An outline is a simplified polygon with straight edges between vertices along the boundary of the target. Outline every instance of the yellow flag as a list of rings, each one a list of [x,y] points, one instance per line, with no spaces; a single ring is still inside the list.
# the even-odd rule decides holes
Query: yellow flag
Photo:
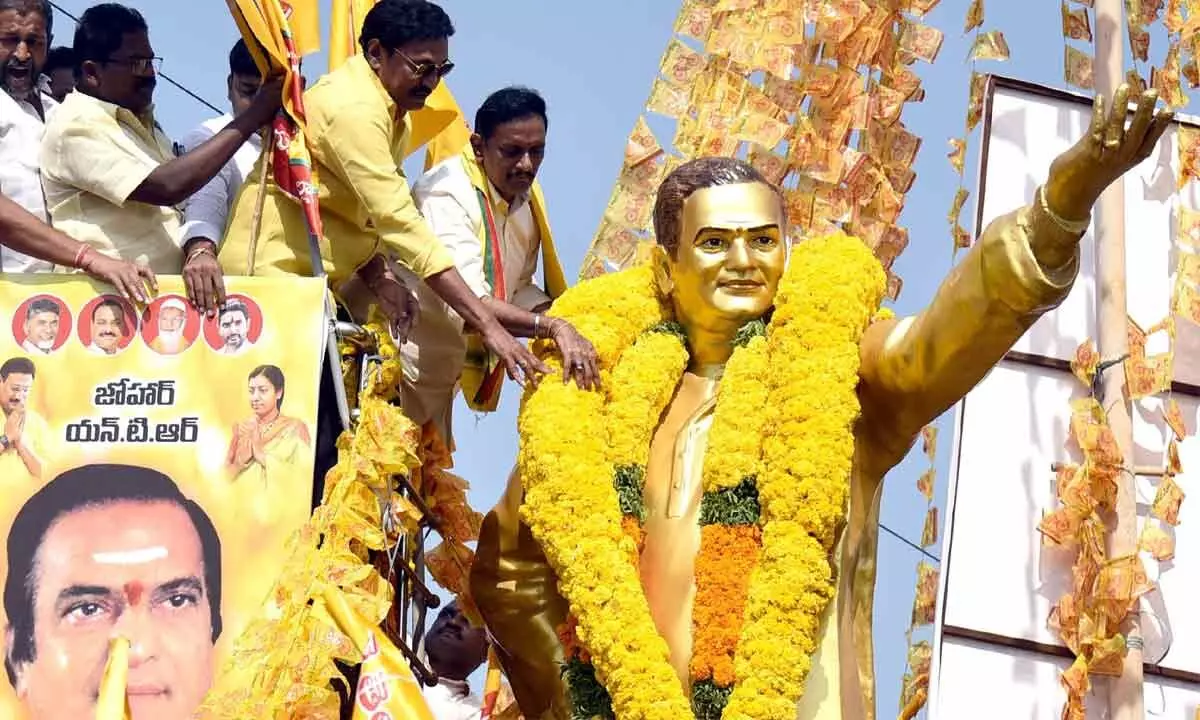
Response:
[[[291,30],[297,54],[301,57],[320,50],[320,21],[318,5],[318,0],[279,0],[280,4]]]
[[[127,696],[130,644],[128,640],[123,638],[115,638],[109,642],[109,652],[99,690],[96,709],[96,720],[128,720],[129,715]]]
[[[371,623],[352,607],[343,593],[335,587],[328,587],[323,593],[324,609],[342,633],[349,637],[362,654],[359,683],[354,693],[352,720],[434,720],[411,669],[403,655],[379,628]]]
[[[412,127],[405,156],[410,155],[424,145],[428,145],[425,163],[426,170],[446,159],[459,155],[468,146],[471,129],[446,83],[442,82],[427,99],[424,108],[412,114]]]
[[[299,78],[299,50],[288,19],[289,14],[305,22],[316,14],[316,1],[304,0],[303,4],[312,4],[312,15],[305,12],[298,13],[293,2],[286,11],[282,0],[226,0],[244,39],[261,72],[268,76],[284,73],[288,76],[283,89],[284,108],[290,117],[303,129],[303,114],[298,110],[300,89]]]
[[[368,11],[375,4],[375,0],[332,0],[329,58],[329,71],[335,70],[351,57],[359,53],[359,39],[363,22]]]

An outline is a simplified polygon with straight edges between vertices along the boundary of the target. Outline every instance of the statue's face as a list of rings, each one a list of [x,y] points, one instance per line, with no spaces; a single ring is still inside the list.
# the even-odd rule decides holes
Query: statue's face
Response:
[[[667,259],[673,301],[683,324],[713,327],[732,325],[736,327],[762,316],[772,305],[786,262],[783,208],[779,197],[769,185],[757,182],[706,187],[691,194],[683,204],[679,243],[675,257]]]

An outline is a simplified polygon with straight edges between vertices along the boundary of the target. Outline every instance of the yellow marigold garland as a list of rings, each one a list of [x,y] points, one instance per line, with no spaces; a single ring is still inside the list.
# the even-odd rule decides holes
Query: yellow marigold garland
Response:
[[[766,341],[760,336],[750,340],[746,346],[735,352],[726,365],[722,381],[723,392],[715,412],[709,435],[709,449],[704,459],[702,474],[704,490],[708,492],[735,487],[747,477],[757,475],[760,469],[761,445],[767,415],[763,410],[767,405],[770,372]]]
[[[356,431],[338,439],[338,462],[327,477],[323,501],[306,524],[291,537],[275,585],[260,612],[233,643],[229,657],[195,716],[204,720],[299,717],[333,720],[339,717],[340,700],[329,681],[343,678],[333,661],[357,664],[363,657],[352,641],[331,623],[326,613],[313,611],[328,590],[342,594],[356,612],[374,625],[383,618],[391,604],[392,587],[370,564],[366,551],[385,549],[389,543],[381,528],[379,496],[391,492],[393,474],[408,472],[419,464],[416,454],[419,432],[397,407],[387,402],[395,393],[401,365],[385,326],[374,322],[367,328],[379,343],[384,362],[372,374],[358,402],[361,415]]]
[[[781,286],[767,340],[753,339],[735,353],[727,368],[705,464],[705,488],[761,521],[762,549],[750,580],[734,662],[735,686],[723,711],[726,718],[792,718],[817,644],[821,615],[835,591],[830,549],[844,515],[853,454],[859,338],[878,309],[886,281],[880,265],[861,241],[841,234],[805,241],[796,248]],[[668,401],[679,376],[666,377],[672,363],[651,363],[641,371],[611,370],[639,335],[669,319],[645,266],[586,282],[557,301],[553,314],[568,318],[598,347],[611,401],[560,383],[546,383],[527,393],[519,422],[522,440],[519,462],[527,493],[522,513],[559,575],[561,591],[571,605],[581,653],[589,654],[598,680],[608,692],[605,709],[620,719],[683,718],[692,715],[651,617],[636,569],[630,562],[637,549],[612,480],[617,460],[642,468],[658,416],[652,407]],[[745,423],[730,409],[733,385],[751,382],[768,392]],[[608,434],[603,425],[617,417],[636,423],[637,432]],[[745,532],[729,521],[708,519],[710,535]],[[736,426],[764,437],[762,448],[734,437]],[[717,451],[733,455],[729,462],[708,459]],[[722,680],[728,680],[728,669],[716,658]],[[712,612],[710,594],[698,617]],[[541,348],[549,364],[556,364],[546,347]],[[651,378],[661,386],[657,393],[648,388]]]

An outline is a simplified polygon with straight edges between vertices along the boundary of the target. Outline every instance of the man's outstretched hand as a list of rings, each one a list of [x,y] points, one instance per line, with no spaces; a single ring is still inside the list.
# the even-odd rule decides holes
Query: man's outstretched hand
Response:
[[[1158,98],[1157,91],[1152,89],[1141,92],[1132,120],[1126,125],[1131,90],[1126,83],[1117,88],[1111,107],[1106,110],[1104,96],[1096,95],[1089,130],[1083,138],[1053,161],[1045,187],[1047,205],[1059,216],[1072,221],[1085,219],[1104,190],[1117,179],[1149,157],[1175,115],[1171,111],[1155,109]]]

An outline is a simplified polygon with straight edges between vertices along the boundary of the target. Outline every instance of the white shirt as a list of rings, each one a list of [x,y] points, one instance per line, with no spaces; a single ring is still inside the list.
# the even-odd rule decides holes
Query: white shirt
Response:
[[[31,354],[39,354],[46,355],[50,354],[51,350],[42,348],[38,346],[28,339],[26,339],[21,346],[24,351]]]
[[[449,413],[464,362],[466,347],[461,318],[412,273],[401,267],[399,272],[405,282],[418,293],[420,315],[407,342],[401,347],[405,376],[403,404],[407,415],[419,425],[430,420],[438,421],[445,440],[449,443]],[[480,238],[484,220],[477,193],[459,155],[455,156],[432,168],[413,185],[413,195],[420,211],[434,232],[453,257],[456,266],[468,286],[480,297],[491,294],[492,289],[486,279]],[[510,207],[489,182],[489,197],[500,243],[508,302],[528,311],[551,299],[534,281],[540,253],[541,238],[527,197],[516,197]]]
[[[49,222],[42,186],[40,148],[46,124],[33,105],[26,101],[17,101],[6,92],[0,91],[0,193],[17,203],[44,222]],[[0,247],[0,270],[6,273],[27,272],[50,272],[53,264],[29,256],[6,247]],[[39,80],[38,91],[44,113],[48,116],[57,105],[49,93],[48,80],[44,77]]]
[[[435,720],[478,720],[481,716],[482,703],[478,696],[470,692],[469,683],[441,678],[436,686],[422,688],[423,695]]]
[[[181,232],[181,246],[193,238],[207,238],[220,246],[227,222],[239,190],[251,172],[262,151],[262,141],[260,135],[255,134],[239,148],[235,154],[222,168],[218,174],[193,195],[184,205],[184,222]],[[208,120],[184,136],[177,149],[183,152],[189,152],[211,138],[233,120],[232,115],[228,114]]]

